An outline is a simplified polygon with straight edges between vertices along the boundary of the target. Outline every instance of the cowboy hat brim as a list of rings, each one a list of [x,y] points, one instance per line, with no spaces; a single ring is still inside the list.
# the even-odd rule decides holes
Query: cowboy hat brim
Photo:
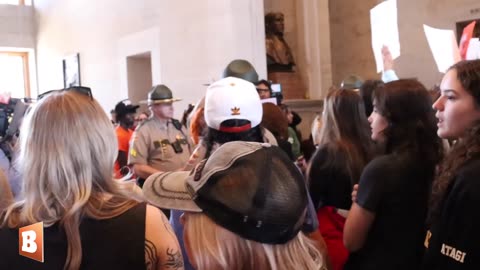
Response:
[[[180,101],[183,99],[173,98],[172,99],[168,99],[154,100],[143,100],[138,103],[143,104],[147,104],[149,105],[156,104],[168,103]]]

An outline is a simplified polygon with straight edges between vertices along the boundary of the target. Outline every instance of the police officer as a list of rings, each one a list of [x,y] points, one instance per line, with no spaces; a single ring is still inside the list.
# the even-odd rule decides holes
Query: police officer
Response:
[[[189,139],[186,131],[178,120],[172,118],[174,110],[172,103],[181,99],[173,99],[171,90],[166,85],[156,85],[148,94],[148,100],[140,102],[147,103],[152,113],[151,117],[138,126],[132,137],[128,163],[129,165],[133,165],[134,172],[139,178],[139,184],[142,185],[144,180],[153,173],[178,170],[184,166],[188,160],[191,153]]]
[[[255,84],[259,81],[259,77],[258,74],[252,64],[246,60],[241,59],[237,59],[230,62],[225,69],[223,73],[223,78],[230,77],[234,77],[243,79]]]

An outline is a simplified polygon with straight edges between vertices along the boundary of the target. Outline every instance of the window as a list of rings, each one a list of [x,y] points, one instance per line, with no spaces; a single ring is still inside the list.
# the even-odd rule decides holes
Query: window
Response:
[[[17,5],[30,5],[32,4],[32,0],[0,0],[0,4],[4,4]]]
[[[0,52],[0,93],[10,93],[12,98],[19,98],[30,97],[29,63],[28,62],[28,53],[24,52]]]

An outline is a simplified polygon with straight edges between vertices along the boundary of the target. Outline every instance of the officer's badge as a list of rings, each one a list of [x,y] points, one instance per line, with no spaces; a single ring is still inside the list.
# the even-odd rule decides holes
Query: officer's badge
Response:
[[[176,141],[177,141],[182,144],[188,144],[187,140],[186,139],[186,138],[179,134],[176,136]]]
[[[130,151],[131,156],[136,157],[137,155],[137,151],[136,150],[132,148]]]

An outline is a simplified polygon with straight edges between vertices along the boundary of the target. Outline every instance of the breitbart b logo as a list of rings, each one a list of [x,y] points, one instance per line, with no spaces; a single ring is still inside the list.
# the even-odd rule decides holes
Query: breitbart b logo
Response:
[[[19,230],[19,255],[44,263],[43,227],[43,222],[39,222],[28,226],[22,227]]]

